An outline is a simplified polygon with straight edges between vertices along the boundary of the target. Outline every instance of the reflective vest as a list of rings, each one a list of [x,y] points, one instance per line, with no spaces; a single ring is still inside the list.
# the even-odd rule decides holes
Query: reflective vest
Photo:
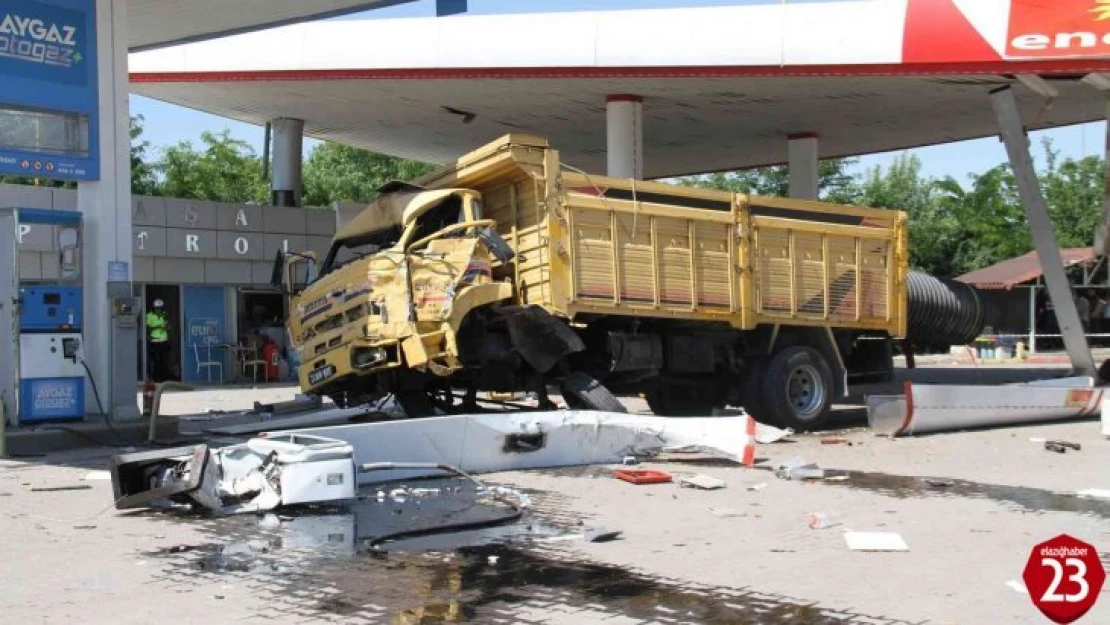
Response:
[[[149,311],[146,316],[146,323],[150,342],[159,343],[168,341],[168,332],[166,316],[164,312],[158,311]]]

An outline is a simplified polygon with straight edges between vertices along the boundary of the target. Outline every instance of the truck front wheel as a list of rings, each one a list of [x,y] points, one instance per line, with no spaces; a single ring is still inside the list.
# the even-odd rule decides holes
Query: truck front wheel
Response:
[[[761,403],[769,421],[778,426],[791,428],[798,432],[818,429],[823,426],[829,415],[833,386],[831,369],[823,356],[815,349],[804,346],[792,346],[783,349],[772,357],[763,376]]]

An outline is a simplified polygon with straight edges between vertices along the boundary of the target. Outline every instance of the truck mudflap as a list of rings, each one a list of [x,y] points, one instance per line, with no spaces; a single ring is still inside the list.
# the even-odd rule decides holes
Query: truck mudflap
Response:
[[[513,347],[532,368],[541,373],[547,373],[561,360],[569,354],[585,351],[585,344],[579,336],[561,320],[555,317],[539,306],[514,306],[498,308],[498,312],[505,317]]]

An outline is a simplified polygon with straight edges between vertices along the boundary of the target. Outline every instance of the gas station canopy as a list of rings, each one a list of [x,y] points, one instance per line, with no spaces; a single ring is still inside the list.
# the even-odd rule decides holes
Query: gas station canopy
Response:
[[[857,0],[695,8],[320,22],[303,24],[130,55],[132,92],[245,122],[261,124],[278,117],[304,119],[306,135],[429,162],[443,162],[506,132],[525,131],[550,137],[568,162],[590,171],[604,170],[606,98],[631,96],[643,101],[644,176],[658,177],[786,162],[788,136],[819,135],[821,157],[854,155],[997,135],[998,125],[987,96],[994,89],[1023,82],[1015,91],[1027,128],[1034,129],[1098,120],[1105,115],[1104,95],[1078,80],[1089,73],[1110,71],[1108,23],[1091,11],[1094,0],[989,0]]]
[[[243,32],[257,29],[409,2],[413,0],[313,0],[309,2],[297,0],[237,0],[231,3],[224,0],[128,0],[128,47],[132,50],[139,50]]]

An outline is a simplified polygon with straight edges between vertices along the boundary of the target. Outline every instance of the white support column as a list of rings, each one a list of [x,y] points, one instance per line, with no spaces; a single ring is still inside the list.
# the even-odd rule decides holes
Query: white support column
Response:
[[[612,177],[643,179],[642,97],[634,95],[612,95],[607,98],[607,174]]]
[[[791,198],[811,200],[817,200],[819,191],[819,172],[818,135],[814,133],[803,133],[805,134],[789,135],[788,140],[788,172],[789,194]]]
[[[109,299],[108,274],[109,262],[125,262],[130,270],[132,250],[128,67],[127,0],[96,0],[96,34],[98,85],[99,181],[78,183],[78,210],[83,213],[83,250],[82,277],[84,292],[83,356],[92,373],[105,410],[117,418],[137,418],[136,396],[137,358],[134,330],[113,333]],[[86,412],[100,413],[90,386],[86,384]]]
[[[1020,197],[1025,208],[1034,243],[1042,268],[1049,295],[1052,299],[1067,353],[1076,374],[1097,376],[1096,368],[1078,314],[1073,293],[1064,270],[1059,248],[1029,150],[1028,141],[1014,94],[1009,86],[992,92],[991,99],[1000,128],[1000,134],[1014,172]]]
[[[271,190],[272,204],[279,206],[299,206],[301,202],[302,188],[302,161],[304,120],[290,118],[277,118],[271,121],[273,141],[272,157],[273,161]]]

